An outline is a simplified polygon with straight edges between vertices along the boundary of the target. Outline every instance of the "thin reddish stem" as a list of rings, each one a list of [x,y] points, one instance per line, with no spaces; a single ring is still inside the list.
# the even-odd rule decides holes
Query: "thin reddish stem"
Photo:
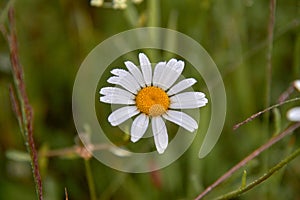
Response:
[[[27,149],[30,154],[34,180],[36,185],[36,189],[39,200],[43,200],[42,189],[42,182],[39,170],[38,161],[38,154],[36,149],[34,140],[33,135],[33,110],[29,102],[28,97],[26,92],[26,88],[24,78],[23,68],[20,62],[18,50],[15,19],[14,10],[11,6],[8,12],[8,20],[9,30],[6,29],[5,26],[1,25],[0,26],[2,34],[6,37],[9,46],[10,52],[10,58],[12,66],[12,73],[15,86],[16,96],[11,86],[10,93],[13,106],[13,110],[15,111],[19,124],[24,136]]]

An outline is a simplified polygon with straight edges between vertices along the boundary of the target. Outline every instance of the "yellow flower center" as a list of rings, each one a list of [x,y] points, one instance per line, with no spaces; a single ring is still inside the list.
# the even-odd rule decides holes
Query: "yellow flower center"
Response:
[[[136,97],[136,105],[139,110],[144,113],[151,116],[157,116],[161,115],[166,112],[170,104],[170,101],[168,96],[165,91],[160,88],[153,86],[149,86],[144,88],[139,91]]]

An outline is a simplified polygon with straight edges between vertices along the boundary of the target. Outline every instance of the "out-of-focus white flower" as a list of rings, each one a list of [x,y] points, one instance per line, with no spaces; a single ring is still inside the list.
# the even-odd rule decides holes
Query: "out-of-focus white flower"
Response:
[[[296,80],[293,82],[293,86],[300,92],[300,80]]]
[[[168,137],[166,125],[163,119],[170,121],[182,127],[188,131],[193,132],[198,128],[198,123],[192,117],[177,109],[192,109],[202,107],[206,105],[208,101],[205,97],[205,94],[201,92],[181,92],[198,82],[193,78],[189,78],[182,80],[175,84],[184,69],[184,62],[180,60],[171,59],[167,62],[159,62],[155,67],[153,73],[150,61],[144,53],[139,54],[140,69],[133,63],[129,61],[124,62],[128,70],[120,69],[114,69],[110,72],[114,75],[107,80],[108,83],[115,84],[122,87],[105,87],[100,90],[100,101],[105,103],[126,105],[114,111],[109,115],[108,120],[112,126],[117,126],[129,119],[137,115],[133,121],[130,132],[132,142],[136,142],[142,138],[148,127],[150,119],[152,123],[152,130],[157,151],[162,154],[168,146]]]
[[[300,107],[295,107],[291,109],[287,112],[287,114],[286,115],[288,119],[288,120],[293,121],[300,121]],[[293,83],[294,88],[300,92],[300,80],[295,80]]]
[[[144,1],[142,0],[132,0],[132,2],[136,4],[139,4]]]
[[[300,107],[295,107],[291,109],[287,112],[287,118],[291,121],[300,121]]]
[[[127,2],[126,4],[127,0],[113,0],[113,8],[116,9],[122,9],[120,10],[127,8]]]
[[[100,7],[103,5],[103,0],[91,0],[90,3],[91,6]]]

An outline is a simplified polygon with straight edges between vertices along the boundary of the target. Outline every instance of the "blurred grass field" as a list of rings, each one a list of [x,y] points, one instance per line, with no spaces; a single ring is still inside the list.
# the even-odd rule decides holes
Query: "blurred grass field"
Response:
[[[74,145],[74,139],[77,135],[72,116],[72,92],[74,80],[81,63],[90,51],[101,42],[113,35],[132,28],[154,25],[179,31],[199,42],[207,51],[215,62],[223,78],[227,96],[227,112],[225,125],[221,137],[211,153],[203,159],[197,158],[202,136],[198,135],[189,149],[181,158],[166,168],[152,173],[138,174],[128,174],[111,169],[92,158],[90,161],[98,199],[104,200],[109,199],[193,199],[225,172],[272,136],[278,129],[282,130],[290,124],[285,117],[287,109],[299,105],[299,101],[279,107],[277,117],[270,111],[269,132],[265,128],[265,122],[262,115],[233,132],[232,127],[257,112],[265,108],[266,90],[266,72],[268,43],[269,1],[263,0],[229,0],[225,1],[209,0],[145,0],[137,5],[133,4],[125,10],[91,7],[88,0],[59,0],[55,1],[35,0],[23,0],[14,2],[16,13],[17,32],[21,61],[24,67],[25,80],[30,102],[34,110],[34,136],[37,148],[43,151],[67,148]],[[12,82],[8,47],[4,38],[0,37],[0,195],[0,199],[27,200],[36,199],[35,187],[32,177],[30,163],[20,159],[20,152],[15,156],[11,156],[14,149],[24,153],[26,149],[11,106],[8,87]],[[274,105],[280,96],[295,79],[300,79],[300,0],[278,0],[276,6],[274,37],[272,56],[272,76],[270,100]],[[90,199],[90,195],[85,172],[84,159],[75,156],[70,157],[54,157],[40,160],[45,199],[50,200],[63,199],[67,188],[69,199],[76,200]],[[205,199],[211,199],[240,187],[243,170],[247,170],[247,182],[253,181],[295,149],[300,146],[299,135],[300,130],[296,130],[294,134],[284,139],[245,166],[224,183],[210,193]],[[289,199],[300,199],[300,159],[297,158],[265,182],[235,199],[270,199],[274,200]],[[7,23],[6,16],[2,13],[8,1],[0,0],[0,23]],[[294,92],[291,97],[299,97],[300,93]]]

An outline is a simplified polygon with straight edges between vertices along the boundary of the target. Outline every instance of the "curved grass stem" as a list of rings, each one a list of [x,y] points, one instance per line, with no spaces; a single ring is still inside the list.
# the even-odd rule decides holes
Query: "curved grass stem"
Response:
[[[276,165],[270,169],[263,175],[254,181],[244,187],[238,189],[221,196],[216,199],[221,200],[231,199],[236,197],[248,191],[254,187],[259,185],[261,183],[266,180],[270,177],[276,172],[286,165],[298,156],[300,155],[300,148],[299,148],[293,152],[293,153],[289,155]]]
[[[300,122],[297,122],[289,127],[279,134],[273,137],[246,157],[233,167],[224,174],[211,185],[205,189],[202,193],[198,195],[195,199],[196,200],[202,199],[205,196],[213,189],[221,183],[230,177],[231,175],[242,167],[251,160],[258,156],[259,155],[264,151],[279,141],[283,138],[291,133],[296,129],[300,127]]]
[[[269,111],[282,105],[293,102],[298,101],[300,100],[300,97],[298,97],[288,100],[284,101],[269,107],[261,111],[254,114],[245,120],[233,126],[233,130],[235,130],[239,128],[241,126],[251,121],[257,117],[263,114],[264,113]]]
[[[90,164],[90,160],[88,159],[84,159],[86,174],[87,179],[88,183],[89,190],[90,192],[90,196],[91,200],[95,200],[97,199],[96,194],[95,186],[93,178]]]

